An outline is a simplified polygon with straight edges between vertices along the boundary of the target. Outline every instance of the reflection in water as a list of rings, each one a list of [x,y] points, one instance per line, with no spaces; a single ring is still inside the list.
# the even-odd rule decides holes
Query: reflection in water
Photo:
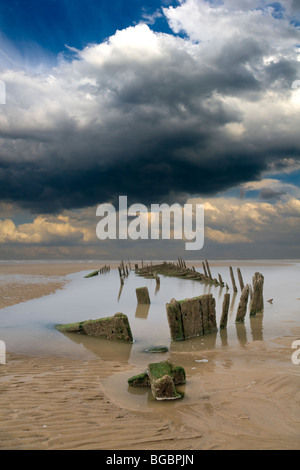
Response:
[[[256,314],[256,316],[250,316],[250,320],[251,332],[253,341],[263,341],[263,313],[258,313],[260,314]]]
[[[220,329],[220,337],[222,346],[228,346],[228,337],[227,328],[223,328],[225,329]]]
[[[122,365],[126,365],[128,364],[132,347],[132,344],[119,341],[115,341],[109,340],[102,338],[90,336],[78,333],[61,333],[70,340],[78,344],[82,345],[85,349],[91,352],[96,356],[100,358],[105,361],[116,361]]]
[[[120,287],[118,295],[118,302],[120,300],[123,288],[123,284],[121,284]]]
[[[222,298],[223,288],[224,287],[220,286],[219,291],[218,299],[220,300]]]
[[[236,323],[236,331],[238,340],[241,346],[244,346],[247,342],[247,335],[246,328],[244,323]]]
[[[237,291],[236,293],[234,290],[232,298],[230,305],[229,312],[229,313],[231,317],[234,311],[235,303],[237,295]]]
[[[216,347],[216,343],[218,335],[218,332],[214,332],[209,334],[203,335],[193,338],[182,341],[172,341],[170,345],[170,353],[178,353],[198,351],[210,349],[214,349]]]
[[[137,304],[135,315],[136,319],[137,318],[147,319],[150,307],[150,304]]]
[[[205,284],[204,286],[204,290],[203,294],[210,294],[212,289],[212,285],[210,284]]]
[[[157,282],[156,285],[155,291],[155,295],[159,292],[160,288],[160,282]]]

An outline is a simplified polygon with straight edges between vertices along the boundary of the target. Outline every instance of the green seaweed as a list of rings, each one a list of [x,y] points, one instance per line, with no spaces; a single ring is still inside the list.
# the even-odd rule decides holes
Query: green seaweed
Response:
[[[128,342],[128,340],[133,343],[133,338],[131,328],[128,319],[126,315],[121,313],[116,313],[114,316],[97,319],[93,319],[72,323],[55,325],[55,328],[59,331],[65,333],[69,332],[74,333],[72,332],[87,334],[86,331],[88,327],[94,324],[108,323],[113,322],[116,317],[116,319],[120,318],[123,322],[123,328],[120,325],[112,323],[113,327],[119,336],[116,340]],[[103,335],[95,335],[98,336],[106,336],[104,331]],[[124,328],[126,330],[127,336],[124,332]]]
[[[155,347],[150,347],[146,349],[145,348],[145,352],[150,353],[164,353],[168,351],[168,348],[164,346],[153,346]]]
[[[149,364],[148,369],[150,378],[155,380],[156,379],[163,377],[164,375],[168,375],[172,378],[172,365],[167,361],[161,361],[163,362],[153,363]]]
[[[175,366],[173,369],[172,373],[172,377],[175,385],[180,385],[186,383],[186,375],[185,370],[183,367],[179,366]]]
[[[131,377],[131,378],[128,379],[128,383],[130,386],[137,387],[149,386],[150,384],[149,376],[148,376],[147,372],[146,372],[139,374]]]
[[[84,276],[84,278],[88,278],[93,277],[99,274],[99,271],[97,270],[98,271],[94,271]]]

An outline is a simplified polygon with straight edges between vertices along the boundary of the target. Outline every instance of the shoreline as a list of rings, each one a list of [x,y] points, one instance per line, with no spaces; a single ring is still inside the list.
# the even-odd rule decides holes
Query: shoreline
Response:
[[[249,450],[272,449],[298,450],[300,445],[300,365],[294,365],[291,360],[291,336],[277,337],[271,344],[266,341],[253,341],[242,348],[231,346],[220,349],[200,351],[209,361],[198,364],[199,374],[187,377],[186,394],[184,400],[171,403],[150,401],[145,409],[131,408],[114,393],[109,393],[106,387],[107,380],[134,375],[133,367],[115,360],[89,359],[85,360],[58,356],[35,357],[15,354],[8,350],[6,364],[0,364],[0,421],[0,450],[153,450]],[[39,297],[63,287],[67,281],[67,275],[75,272],[100,268],[102,263],[25,263],[18,265],[0,266],[0,274],[45,276],[45,283],[24,284],[23,301]],[[188,364],[195,361],[194,352],[183,351],[171,356],[178,363]],[[16,290],[21,294],[17,284],[9,286],[14,293],[14,301],[18,300]],[[191,400],[189,393],[193,387],[195,399]],[[115,262],[110,268],[119,266],[119,262]],[[298,326],[292,335],[299,331]]]

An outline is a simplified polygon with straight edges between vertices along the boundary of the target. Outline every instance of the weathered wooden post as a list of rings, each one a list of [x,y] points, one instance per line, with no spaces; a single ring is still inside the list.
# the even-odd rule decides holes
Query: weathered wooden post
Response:
[[[234,276],[233,270],[231,266],[229,266],[230,274],[233,288],[234,292],[237,292],[237,289]]]
[[[240,285],[241,291],[243,290],[244,286],[244,284],[242,276],[240,269],[241,268],[237,268],[237,272]]]
[[[256,272],[253,277],[252,280],[253,288],[253,292],[250,307],[250,316],[252,316],[256,315],[256,313],[263,311],[264,306],[263,295],[264,276],[260,273]]]
[[[218,273],[219,283],[221,287],[224,287],[224,283],[221,275]]]
[[[236,316],[236,323],[243,323],[246,314],[248,301],[249,293],[249,285],[247,284],[248,285],[244,286],[240,299],[240,300]]]
[[[90,336],[103,337],[110,340],[118,340],[128,342],[133,342],[132,332],[129,323],[128,317],[122,313],[117,312],[114,316],[102,318],[94,320],[89,320],[68,324],[55,325],[55,328],[59,331],[64,332],[84,334]]]
[[[166,308],[171,337],[172,341],[181,341],[198,336],[216,332],[217,331],[215,305],[215,300],[212,294],[205,294],[198,297],[191,298],[180,301],[173,299],[168,303],[166,304]]]
[[[212,275],[210,269],[209,264],[207,260],[205,260],[206,265],[209,279],[212,280]]]
[[[222,307],[222,314],[220,322],[220,329],[223,329],[227,327],[228,315],[229,308],[230,302],[230,295],[229,293],[225,293],[224,295]]]
[[[168,361],[161,361],[163,362],[149,364],[147,372],[144,372],[128,379],[129,386],[136,387],[151,387],[152,396],[157,400],[167,400],[181,398],[183,395],[177,392],[176,385],[186,384],[186,374],[184,368],[179,366],[174,367]]]
[[[208,278],[208,276],[205,264],[202,260],[202,264],[204,272],[205,278]]]
[[[138,303],[145,304],[150,304],[150,299],[149,292],[147,287],[139,287],[141,288],[136,288],[136,294],[138,302]]]

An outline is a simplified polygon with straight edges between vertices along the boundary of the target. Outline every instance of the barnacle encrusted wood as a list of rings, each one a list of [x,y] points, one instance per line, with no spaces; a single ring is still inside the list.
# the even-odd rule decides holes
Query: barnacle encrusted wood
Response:
[[[127,316],[122,313],[117,313],[113,316],[92,320],[88,320],[69,324],[56,325],[56,329],[62,332],[75,332],[92,336],[101,337],[111,340],[117,340],[127,342],[132,342],[133,340],[132,332],[130,326]]]
[[[198,297],[196,297],[179,301],[173,299],[168,303],[166,304],[166,308],[171,337],[173,341],[180,341],[207,334],[217,331],[215,305],[215,300],[212,294],[205,294]]]

